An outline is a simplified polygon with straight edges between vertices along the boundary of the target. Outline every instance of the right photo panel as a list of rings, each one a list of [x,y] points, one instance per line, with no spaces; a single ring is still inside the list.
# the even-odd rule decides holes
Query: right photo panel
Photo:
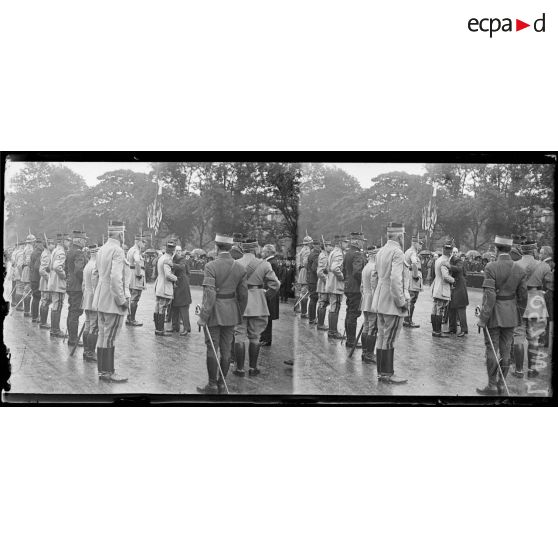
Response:
[[[549,157],[546,163],[304,163],[301,185],[294,285],[294,393],[321,396],[424,396],[551,397],[554,270],[554,201],[555,161]]]

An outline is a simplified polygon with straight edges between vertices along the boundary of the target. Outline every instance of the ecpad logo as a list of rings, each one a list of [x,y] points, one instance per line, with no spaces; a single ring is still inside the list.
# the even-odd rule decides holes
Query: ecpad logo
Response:
[[[501,19],[497,18],[484,18],[480,19],[472,18],[468,22],[468,29],[472,32],[489,32],[489,36],[491,39],[493,34],[500,31],[505,32],[512,32],[513,30],[511,18],[505,18]],[[535,32],[545,32],[545,14],[544,12],[540,18],[535,20],[533,24],[533,28]],[[528,27],[532,25],[519,19],[515,19],[515,31],[520,31]]]

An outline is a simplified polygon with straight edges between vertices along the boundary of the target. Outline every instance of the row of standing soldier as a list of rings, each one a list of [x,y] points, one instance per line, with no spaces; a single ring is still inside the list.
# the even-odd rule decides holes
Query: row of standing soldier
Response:
[[[401,327],[416,328],[420,326],[413,321],[415,305],[423,287],[420,256],[421,241],[413,235],[410,249],[403,253],[404,224],[390,223],[387,228],[387,242],[381,249],[371,245],[363,252],[365,239],[361,233],[353,233],[347,238],[338,236],[332,241],[317,242],[307,235],[297,256],[301,317],[320,330],[328,330],[329,338],[346,340],[347,348],[360,347],[356,334],[356,323],[361,311],[365,314],[362,330],[362,361],[376,363],[379,380],[391,383],[405,383],[406,379],[394,373],[394,349]],[[549,325],[548,300],[552,300],[554,284],[551,266],[552,252],[549,247],[543,247],[540,261],[534,259],[535,244],[524,237],[521,244],[501,235],[494,240],[498,258],[486,266],[479,326],[484,330],[486,349],[486,363],[489,379],[488,386],[477,390],[480,395],[501,395],[510,363],[515,360],[515,375],[523,378],[524,340],[528,341],[528,377],[536,377],[542,360],[538,341]],[[446,243],[435,265],[435,278],[431,285],[433,304],[431,314],[432,334],[433,338],[448,338],[442,331],[442,323],[449,310],[450,326],[457,333],[457,320],[461,326],[460,337],[468,333],[465,309],[468,300],[463,263],[452,243]],[[337,330],[338,314],[344,293],[347,306],[344,335]],[[512,268],[509,253],[513,246],[518,263]],[[515,277],[520,278],[515,291],[509,292]],[[511,344],[515,337],[514,358],[510,358]],[[323,325],[329,305],[328,326]]]

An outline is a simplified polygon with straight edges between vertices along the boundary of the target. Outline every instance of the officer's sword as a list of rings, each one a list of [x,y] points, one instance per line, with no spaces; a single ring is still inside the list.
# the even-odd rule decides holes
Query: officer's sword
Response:
[[[208,325],[204,325],[204,329],[205,333],[209,339],[218,367],[221,378],[225,387],[226,394],[229,395],[229,391],[225,379],[220,363],[214,344],[212,339],[209,333]]]
[[[352,358],[352,356],[361,337],[363,331],[364,323],[363,323],[356,338],[355,342],[349,354],[349,358]],[[364,348],[363,346],[363,350],[364,352]]]
[[[32,294],[32,291],[30,291],[25,295],[24,295],[20,300],[14,307],[10,313],[10,315],[15,311],[20,304],[31,294]]]
[[[484,327],[485,331],[487,336],[488,336],[493,353],[497,363],[498,370],[499,372],[505,388],[507,396],[509,397],[510,395],[507,384],[504,377],[500,364],[499,360],[494,347],[493,342],[487,327]]]
[[[307,292],[303,294],[295,304],[293,308],[293,310],[299,305],[306,296],[308,296],[309,292],[310,291],[305,291]]]
[[[76,342],[70,354],[70,356],[73,356],[78,346],[79,341],[84,331],[85,325],[85,321],[80,331]]]

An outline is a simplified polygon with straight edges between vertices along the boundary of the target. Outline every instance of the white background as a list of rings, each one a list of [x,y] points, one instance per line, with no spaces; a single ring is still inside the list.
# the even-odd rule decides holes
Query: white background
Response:
[[[317,2],[290,1],[98,2],[32,1],[3,4],[1,26],[0,148],[6,150],[274,149],[441,150],[556,150],[556,54],[558,50],[554,3],[546,2]],[[2,437],[0,519],[6,556],[135,556],[303,556],[462,557],[481,556],[547,556],[556,554],[556,409],[111,409],[23,409],[2,409]],[[469,17],[517,17],[529,22],[547,12],[547,33],[472,34],[466,30]]]

